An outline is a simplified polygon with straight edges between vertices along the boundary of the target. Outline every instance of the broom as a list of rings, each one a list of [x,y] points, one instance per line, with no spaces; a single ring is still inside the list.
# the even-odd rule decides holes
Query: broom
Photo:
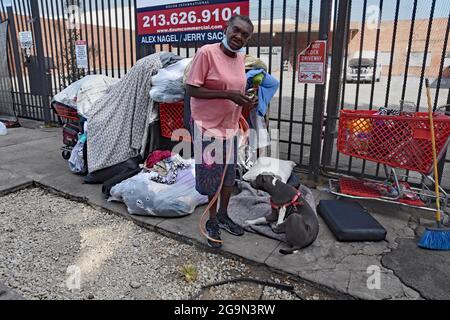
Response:
[[[441,218],[440,187],[439,189],[438,161],[437,158],[435,129],[433,117],[433,113],[432,102],[431,94],[429,86],[429,81],[430,80],[426,79],[426,85],[428,101],[429,116],[431,132],[432,146],[434,166],[435,184],[435,188],[437,199],[436,203],[437,207],[436,218],[437,226],[434,228],[427,228],[423,237],[418,246],[423,249],[436,250],[441,250],[446,251],[450,250],[450,229],[446,228],[442,225]]]

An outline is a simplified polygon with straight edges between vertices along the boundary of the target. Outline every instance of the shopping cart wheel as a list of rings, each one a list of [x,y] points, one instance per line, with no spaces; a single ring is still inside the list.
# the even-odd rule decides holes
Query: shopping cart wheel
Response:
[[[62,155],[63,159],[68,160],[69,160],[71,156],[71,152],[66,150],[65,149],[62,153]]]

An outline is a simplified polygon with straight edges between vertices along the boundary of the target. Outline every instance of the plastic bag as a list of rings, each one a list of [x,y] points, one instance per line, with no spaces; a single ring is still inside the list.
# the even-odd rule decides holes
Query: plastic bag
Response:
[[[269,133],[267,129],[265,118],[258,115],[257,114],[255,124],[254,135],[253,139],[255,140],[254,142],[254,146],[259,149],[264,148],[265,148],[271,145],[271,140],[269,136]],[[252,137],[249,138],[252,139]]]
[[[184,99],[185,93],[185,88],[183,82],[183,78],[185,70],[188,65],[192,59],[184,59],[171,65],[166,68],[160,69],[158,73],[152,78],[152,87],[150,91],[151,99],[157,102],[168,103],[172,103],[180,101]]]
[[[7,135],[7,129],[5,125],[1,122],[0,123],[0,136],[4,136]]]
[[[76,145],[73,149],[71,153],[71,156],[69,160],[69,167],[71,171],[72,172],[76,174],[82,174],[86,172],[86,168],[83,155],[84,146],[86,142],[86,135],[81,135]]]
[[[199,194],[195,188],[195,169],[194,167],[195,161],[191,160],[191,167],[180,172],[177,183],[170,185],[161,184],[151,181],[151,173],[142,172],[136,176],[125,181],[111,189],[111,197],[108,201],[117,201],[125,203],[130,214],[135,215],[162,217],[179,217],[188,215],[193,213],[197,206],[208,203],[208,198]]]
[[[58,102],[67,106],[77,109],[79,114],[86,118],[86,113],[92,105],[94,103],[105,94],[110,87],[120,80],[100,75],[88,75],[72,84],[53,97],[52,102]]]

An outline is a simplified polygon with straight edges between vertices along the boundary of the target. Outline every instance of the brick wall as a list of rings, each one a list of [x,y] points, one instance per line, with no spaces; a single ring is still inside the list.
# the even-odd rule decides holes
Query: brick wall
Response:
[[[429,65],[425,70],[425,76],[430,77],[437,77],[439,73],[445,34],[447,26],[447,19],[434,19],[429,46],[430,57]],[[397,37],[395,43],[395,50],[392,71],[394,76],[399,76],[405,74],[407,56],[407,52],[410,34],[411,21],[403,20],[398,23]],[[413,56],[419,57],[424,53],[428,27],[428,20],[416,20],[412,45]],[[387,21],[382,23],[381,27],[379,52],[385,53],[386,57],[391,51],[392,42],[394,33],[394,25],[393,21]],[[350,56],[360,51],[361,31],[361,23],[352,23],[352,27],[358,31],[349,44],[349,50]],[[367,28],[365,30],[363,51],[375,51],[376,38],[377,30],[371,30]],[[408,71],[411,76],[421,76],[423,59],[418,66],[410,66]],[[382,71],[383,75],[387,75],[389,70],[389,66],[383,66]],[[450,42],[446,51],[450,54]],[[450,72],[446,69],[446,75]],[[412,60],[421,60],[416,58]]]

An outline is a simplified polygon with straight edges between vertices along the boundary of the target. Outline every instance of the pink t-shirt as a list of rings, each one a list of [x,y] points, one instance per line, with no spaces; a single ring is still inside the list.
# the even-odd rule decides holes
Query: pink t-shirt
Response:
[[[245,54],[237,54],[236,58],[228,57],[222,50],[219,43],[218,44],[206,45],[199,49],[193,60],[190,73],[189,74],[186,83],[196,87],[202,87],[214,90],[238,90],[245,94],[245,90],[247,81],[245,71]],[[210,131],[210,134],[222,139],[228,139],[233,137],[237,132],[239,128],[239,122],[242,112],[242,108],[229,99],[205,99],[191,98],[191,105],[192,116],[196,124],[206,131]]]

